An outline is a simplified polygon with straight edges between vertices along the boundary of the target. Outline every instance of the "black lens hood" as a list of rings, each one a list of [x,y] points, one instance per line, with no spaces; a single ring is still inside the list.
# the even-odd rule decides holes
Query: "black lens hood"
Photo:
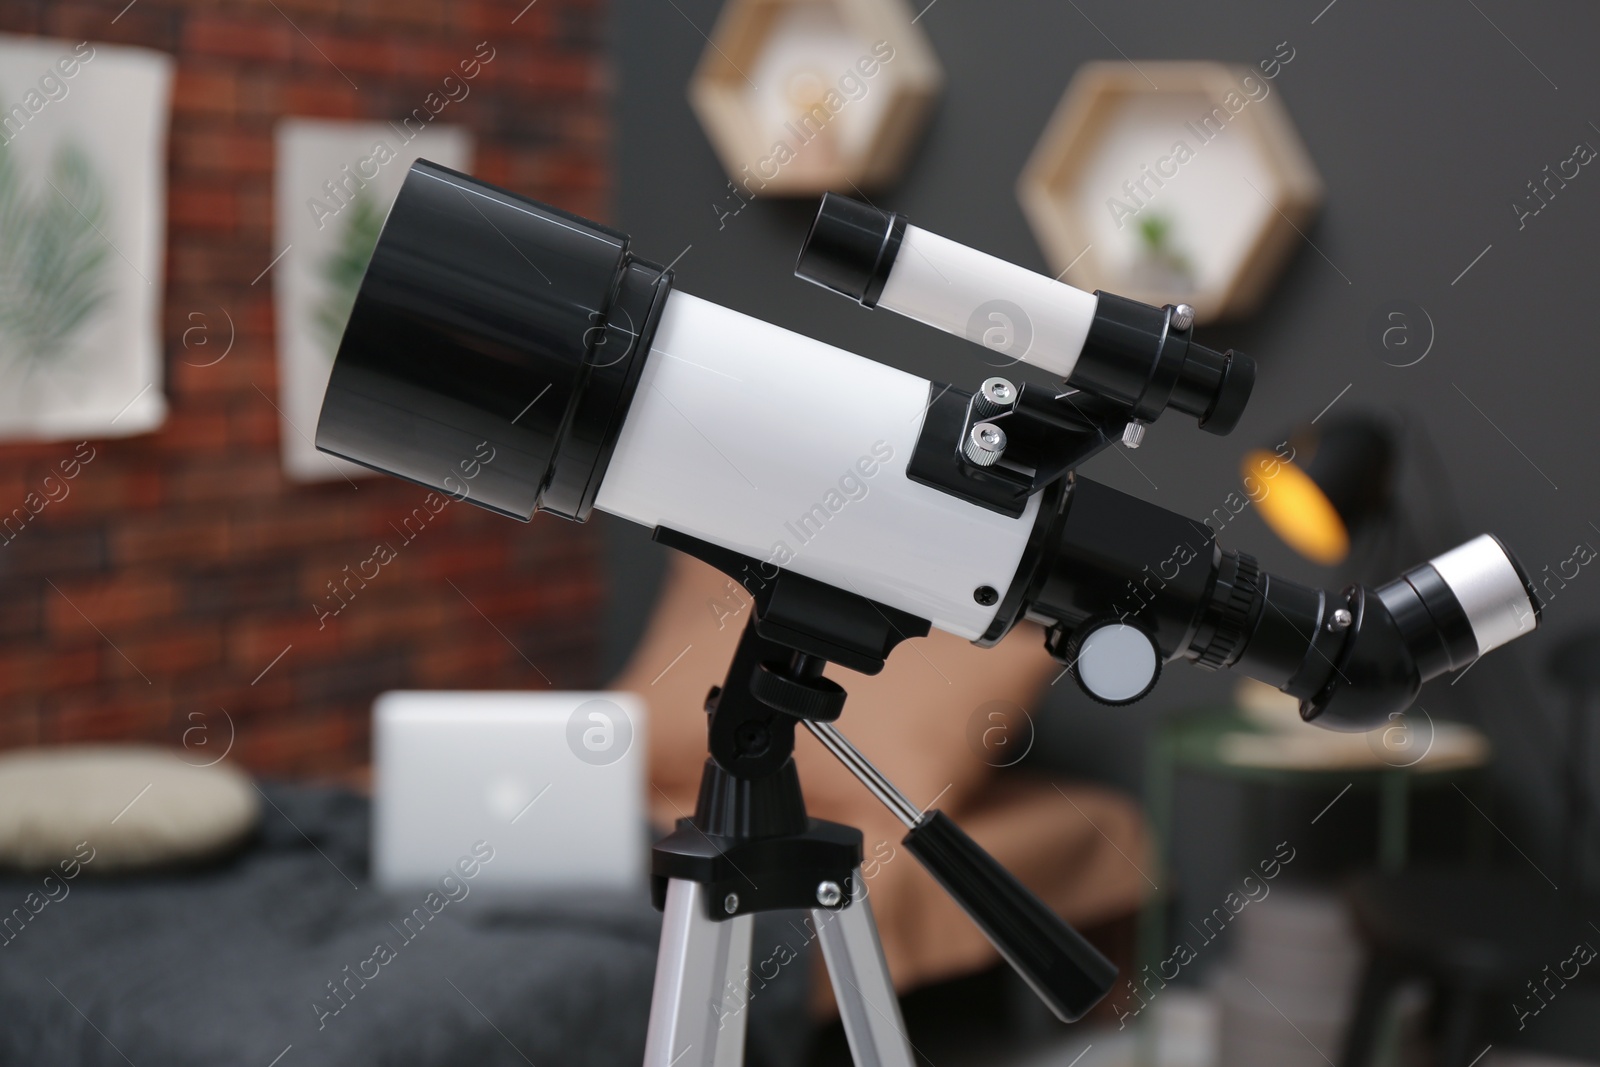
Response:
[[[359,291],[330,376],[316,438],[318,449],[526,521],[540,509],[581,521],[589,514],[671,284],[663,268],[632,256],[627,235],[420,159],[413,164],[391,209]]]

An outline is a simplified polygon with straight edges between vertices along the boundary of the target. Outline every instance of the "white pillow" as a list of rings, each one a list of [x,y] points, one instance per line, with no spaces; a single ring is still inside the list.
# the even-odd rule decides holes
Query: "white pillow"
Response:
[[[144,745],[71,745],[0,752],[0,865],[39,870],[75,859],[95,874],[193,862],[215,856],[239,844],[255,826],[260,814],[259,794],[248,776],[228,766],[194,767],[172,750]]]

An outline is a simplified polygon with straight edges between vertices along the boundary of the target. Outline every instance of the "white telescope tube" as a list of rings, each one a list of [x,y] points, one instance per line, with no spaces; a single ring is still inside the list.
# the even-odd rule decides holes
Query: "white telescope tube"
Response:
[[[915,226],[906,225],[900,248],[879,297],[878,305],[944,331],[967,338],[1005,357],[1031,364],[1063,379],[1070,376],[1086,341],[1098,304],[1099,297]]]
[[[998,608],[974,599],[981,586],[1004,594],[1016,575],[1039,505],[1037,493],[1017,519],[974,505],[905,477],[931,397],[928,381],[674,289],[669,295],[595,504],[599,509],[644,525],[667,527],[930,620],[933,626],[971,640],[983,636]]]

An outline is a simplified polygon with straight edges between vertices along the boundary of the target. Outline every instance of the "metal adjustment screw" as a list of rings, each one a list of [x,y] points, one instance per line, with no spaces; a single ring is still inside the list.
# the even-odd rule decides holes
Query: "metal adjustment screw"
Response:
[[[969,461],[978,466],[985,467],[992,465],[1002,456],[1007,443],[1006,433],[999,427],[990,422],[979,422],[972,427],[964,446],[964,454]]]
[[[1137,449],[1142,444],[1148,424],[1138,419],[1128,421],[1124,428],[1122,435],[1122,444],[1131,449]]]
[[[1181,303],[1174,306],[1171,317],[1171,326],[1178,330],[1187,330],[1193,325],[1195,314],[1193,307],[1185,303]]]
[[[842,890],[838,883],[829,880],[819,883],[816,893],[817,902],[824,907],[833,907],[838,905],[843,898]]]
[[[1347,608],[1338,608],[1331,613],[1327,628],[1331,631],[1337,631],[1346,629],[1352,624],[1353,618],[1352,614]]]
[[[1014,383],[1007,379],[996,376],[985,380],[981,385],[975,400],[974,409],[977,414],[987,417],[1011,410],[1018,400],[1020,391]]]
[[[739,894],[730,892],[724,897],[723,906],[725,912],[730,915],[735,914],[738,910],[740,903]]]
[[[990,585],[981,585],[974,590],[974,601],[983,606],[991,606],[998,602],[1000,594]]]

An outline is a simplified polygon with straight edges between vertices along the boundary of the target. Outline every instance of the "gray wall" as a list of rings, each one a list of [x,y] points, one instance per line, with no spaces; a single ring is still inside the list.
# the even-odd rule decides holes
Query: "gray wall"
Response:
[[[909,213],[918,224],[1038,270],[1046,267],[1012,194],[1016,177],[1076,66],[1089,59],[1206,58],[1253,64],[1287,40],[1296,56],[1271,85],[1291,111],[1327,184],[1327,205],[1258,317],[1202,331],[1203,340],[1256,355],[1261,375],[1251,407],[1232,438],[1209,437],[1175,414],[1160,422],[1138,453],[1110,452],[1087,464],[1085,473],[1181,513],[1205,515],[1236,487],[1240,453],[1317,414],[1349,384],[1336,409],[1376,408],[1412,419],[1438,442],[1466,527],[1499,532],[1534,572],[1568,558],[1579,541],[1600,546],[1600,474],[1594,462],[1594,238],[1600,218],[1600,165],[1589,166],[1520,232],[1510,203],[1545,166],[1566,159],[1579,139],[1600,147],[1600,68],[1592,59],[1600,18],[1592,4],[1392,3],[1352,0],[1287,4],[1240,0],[1209,4],[940,0],[920,18],[947,72],[946,91],[904,180],[874,202]],[[967,344],[882,312],[868,312],[790,275],[814,202],[757,202],[718,226],[727,181],[685,101],[685,86],[720,6],[719,0],[614,0],[618,186],[616,220],[644,255],[676,264],[680,288],[926,376],[974,386],[986,369]],[[1530,681],[1557,640],[1597,616],[1600,576],[1586,570],[1548,606],[1546,631],[1478,665],[1459,687],[1424,694],[1425,706],[1480,719],[1499,751],[1500,824],[1529,855],[1548,865],[1557,846],[1556,780],[1562,707],[1545,683]],[[1153,698],[1131,709],[1102,709],[1073,692],[1052,692],[1041,721],[1048,758],[1068,770],[1137,788],[1147,733],[1164,712],[1226,699],[1232,680],[1174,666]],[[622,656],[650,599],[660,564],[644,533],[607,523],[619,579],[613,659]],[[1437,340],[1425,361],[1403,370],[1385,364],[1368,336],[1372,315],[1395,298],[1420,302],[1435,324]],[[1247,509],[1223,538],[1300,581],[1339,581],[1295,559]],[[1424,492],[1415,466],[1405,477],[1408,499]]]

